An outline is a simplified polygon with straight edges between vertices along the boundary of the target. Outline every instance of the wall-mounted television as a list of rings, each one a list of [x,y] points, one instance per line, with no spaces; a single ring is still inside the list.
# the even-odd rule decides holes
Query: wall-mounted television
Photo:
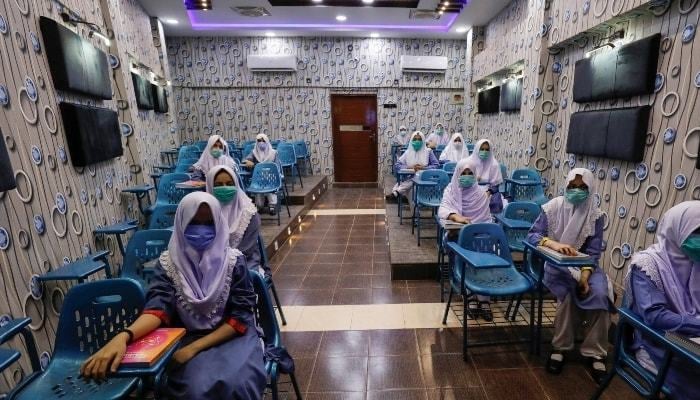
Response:
[[[480,114],[499,113],[500,85],[492,88],[482,91],[478,93],[478,113]]]
[[[16,183],[14,175],[14,171],[11,164],[5,143],[4,136],[0,134],[0,192],[4,192],[16,188]]]
[[[155,112],[160,113],[167,113],[169,109],[168,106],[167,98],[166,94],[165,87],[153,84],[151,85],[152,93],[152,97],[154,101],[154,108]]]
[[[106,54],[92,45],[89,41],[83,39],[77,34],[52,19],[42,16],[39,21],[44,43],[43,48],[47,55],[48,63],[55,88],[59,90],[71,91],[106,100],[112,99],[112,93],[110,73],[110,69]]]
[[[501,87],[500,92],[500,111],[504,112],[519,111],[521,107],[522,91],[523,78],[507,80]]]
[[[71,103],[61,102],[59,105],[65,129],[72,164],[77,167],[82,167],[115,158],[123,155],[119,121],[117,112],[110,109],[101,108]]]
[[[132,71],[131,75],[134,88],[138,109],[153,110],[154,108],[154,104],[152,84],[144,77],[133,72]]]

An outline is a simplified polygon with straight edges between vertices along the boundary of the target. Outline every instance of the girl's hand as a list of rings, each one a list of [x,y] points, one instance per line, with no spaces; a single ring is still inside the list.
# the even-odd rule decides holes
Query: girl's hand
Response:
[[[81,376],[98,380],[102,380],[106,378],[107,372],[115,373],[119,366],[126,351],[129,335],[126,333],[119,333],[112,340],[86,360],[82,365],[80,371]]]
[[[197,350],[192,348],[192,346],[184,346],[175,352],[173,356],[173,360],[179,364],[185,364],[195,356],[199,353]]]
[[[581,271],[581,276],[577,286],[577,294],[580,299],[584,299],[588,296],[590,292],[589,280],[591,273],[590,269]]]
[[[572,247],[572,246],[560,243],[552,240],[548,240],[545,244],[547,248],[548,247],[562,254],[572,256],[578,254],[578,251]]]

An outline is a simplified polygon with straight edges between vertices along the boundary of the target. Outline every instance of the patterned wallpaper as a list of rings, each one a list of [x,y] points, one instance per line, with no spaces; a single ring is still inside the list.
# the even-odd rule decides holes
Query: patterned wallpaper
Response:
[[[487,35],[484,51],[475,57],[475,69],[480,68],[484,75],[503,66],[496,64],[488,70],[489,60],[496,63],[508,49],[502,46],[519,42],[524,37],[533,37],[533,46],[521,54],[527,65],[523,95],[523,107],[519,114],[474,118],[479,134],[488,136],[493,132],[498,143],[505,145],[503,141],[510,134],[525,142],[507,148],[501,157],[516,165],[528,165],[539,170],[543,176],[547,193],[552,197],[563,192],[563,180],[570,168],[583,166],[595,172],[598,186],[595,196],[606,215],[605,235],[606,247],[601,263],[619,286],[633,253],[652,244],[658,220],[665,210],[682,201],[700,198],[700,170],[694,168],[700,139],[700,117],[694,112],[698,99],[700,60],[693,50],[700,9],[695,2],[674,1],[665,7],[651,9],[640,1],[578,1],[553,2],[547,11],[537,2],[515,1],[486,28],[486,32],[495,32],[504,39],[490,43]],[[662,37],[655,94],[629,98],[579,104],[572,101],[574,64],[602,38],[621,28],[626,30],[625,42],[660,33]],[[578,111],[636,106],[645,104],[652,105],[644,161],[638,164],[594,157],[581,157],[565,153],[569,120],[572,113]],[[518,12],[527,12],[528,18],[536,14],[547,23],[529,32],[530,23],[526,22],[524,32],[522,19],[506,17]],[[508,154],[524,152],[522,159],[514,159]]]
[[[88,39],[88,32],[83,26],[76,29],[79,34],[113,57],[112,85],[115,99],[108,101],[95,101],[79,95],[56,92],[49,72],[38,22],[41,15],[60,21],[60,5],[51,0],[18,0],[0,2],[0,90],[0,135],[6,143],[18,185],[16,190],[0,193],[0,285],[4,290],[0,304],[0,318],[30,316],[33,321],[31,327],[44,362],[49,359],[55,334],[58,312],[68,285],[48,283],[42,286],[32,282],[33,276],[45,273],[92,250],[106,248],[113,252],[112,266],[121,262],[114,239],[97,240],[91,235],[94,227],[122,220],[126,215],[137,216],[138,212],[129,195],[121,195],[121,189],[143,181],[152,163],[157,161],[158,150],[168,145],[170,137],[167,117],[137,112],[128,69],[128,54],[157,71],[162,71],[160,49],[154,45],[149,18],[135,0],[64,0],[65,5],[85,19],[100,26],[103,32],[108,28],[114,30],[116,38],[108,49],[101,40]],[[84,168],[75,168],[71,165],[58,104],[62,100],[94,105],[118,110],[124,133],[133,133],[123,138],[124,156]],[[15,384],[28,369],[28,361],[23,358],[20,367],[12,367],[0,380],[0,392]]]
[[[468,71],[468,48],[465,41],[438,40],[328,38],[220,38],[173,37],[166,40],[173,79],[177,129],[182,139],[201,139],[212,133],[222,134],[227,139],[241,141],[254,138],[255,134],[262,132],[274,139],[282,138],[306,141],[310,146],[315,173],[333,175],[330,93],[339,92],[376,92],[378,99],[378,114],[380,170],[388,171],[390,159],[388,153],[391,139],[402,123],[412,129],[427,131],[438,122],[445,124],[448,130],[464,131],[463,105],[449,105],[449,94],[462,91]],[[295,73],[251,73],[245,66],[247,54],[296,54],[299,70]],[[445,75],[427,74],[402,74],[399,65],[400,55],[441,55],[449,58],[448,69]],[[396,103],[398,108],[384,110],[383,103]]]

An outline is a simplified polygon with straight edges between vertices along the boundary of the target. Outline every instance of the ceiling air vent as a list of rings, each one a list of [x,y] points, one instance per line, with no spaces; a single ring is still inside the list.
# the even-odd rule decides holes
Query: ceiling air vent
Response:
[[[268,10],[263,7],[249,6],[234,6],[230,8],[241,16],[250,17],[260,17],[269,16],[272,14]]]
[[[440,14],[433,10],[418,9],[414,10],[410,10],[409,14],[409,18],[412,19],[431,19],[436,20],[440,19]]]

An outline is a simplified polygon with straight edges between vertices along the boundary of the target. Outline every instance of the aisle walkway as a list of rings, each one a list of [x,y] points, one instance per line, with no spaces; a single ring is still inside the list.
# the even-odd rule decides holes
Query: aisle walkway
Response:
[[[283,342],[295,359],[298,377],[306,399],[372,400],[377,399],[519,399],[588,399],[595,385],[583,367],[572,359],[560,377],[549,376],[543,369],[545,349],[541,358],[529,357],[525,346],[493,346],[471,349],[468,364],[461,360],[461,324],[452,314],[446,328],[440,322],[443,305],[439,303],[439,288],[435,281],[391,281],[383,195],[379,189],[342,189],[332,188],[303,221],[302,226],[272,259],[274,277],[289,323],[283,330]],[[493,339],[518,334],[514,328],[480,328],[470,339]],[[616,379],[603,399],[638,398]]]

